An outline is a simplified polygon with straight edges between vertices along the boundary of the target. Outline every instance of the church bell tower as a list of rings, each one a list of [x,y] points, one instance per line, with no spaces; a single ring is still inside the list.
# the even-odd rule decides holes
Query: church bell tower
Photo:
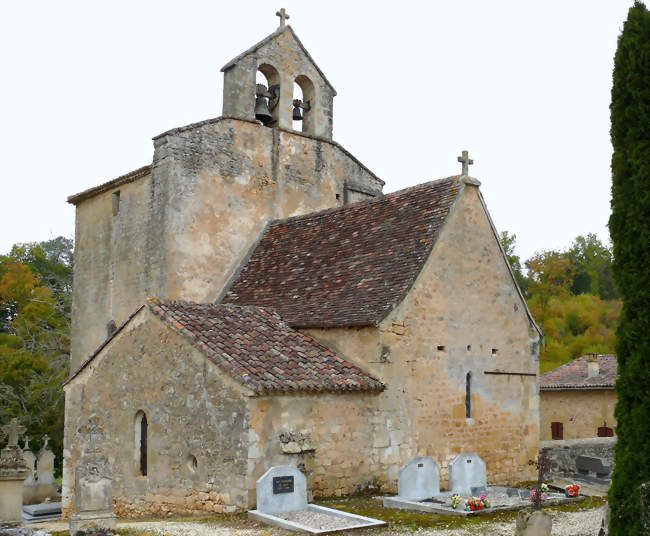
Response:
[[[332,119],[333,101],[336,91],[307,51],[291,27],[284,22],[290,17],[283,8],[276,13],[280,18],[280,25],[276,31],[226,64],[221,70],[224,74],[223,116],[253,121],[261,121],[265,126],[292,129],[294,120],[302,120],[302,133],[330,140],[332,139]],[[302,92],[302,99],[293,93],[296,84]],[[258,83],[258,71],[265,83]]]

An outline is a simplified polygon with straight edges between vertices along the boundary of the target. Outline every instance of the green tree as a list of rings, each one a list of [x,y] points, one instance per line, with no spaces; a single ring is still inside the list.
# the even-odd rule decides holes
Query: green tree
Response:
[[[593,294],[605,300],[618,298],[618,293],[615,287],[611,270],[612,260],[611,250],[600,241],[595,234],[589,233],[586,237],[578,236],[566,254],[574,267],[575,271],[571,292],[575,294]]]
[[[63,433],[64,399],[61,386],[68,374],[70,321],[69,314],[72,274],[72,241],[60,238],[38,244],[15,245],[9,255],[0,257],[0,322],[0,425],[15,416],[27,426],[29,436],[34,437],[33,448],[39,448],[44,434],[52,438],[51,445],[57,456],[57,468],[60,472]]]
[[[528,290],[529,282],[523,273],[520,257],[515,253],[516,239],[516,234],[511,234],[507,231],[503,231],[500,236],[500,240],[505,253],[518,285],[525,297]]]
[[[575,270],[567,256],[557,251],[551,250],[537,253],[525,263],[528,270],[529,291],[530,297],[528,304],[533,314],[545,332],[550,301],[552,297],[569,295]]]
[[[609,222],[614,254],[613,273],[623,304],[617,335],[618,378],[616,385],[618,400],[615,412],[617,423],[617,443],[615,449],[615,464],[609,496],[611,510],[610,533],[614,536],[647,535],[650,528],[650,513],[642,508],[642,502],[639,497],[641,484],[650,481],[650,367],[650,14],[644,4],[637,1],[630,9],[616,50],[611,105],[611,137],[614,150],[612,161],[612,212]]]

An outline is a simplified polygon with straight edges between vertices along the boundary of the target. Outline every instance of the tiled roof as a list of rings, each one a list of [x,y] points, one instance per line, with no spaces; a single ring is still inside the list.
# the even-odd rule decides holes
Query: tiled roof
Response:
[[[258,394],[311,391],[322,392],[379,391],[385,389],[383,384],[308,336],[289,327],[276,312],[258,307],[244,307],[228,305],[201,304],[177,301],[149,300],[149,306],[152,312],[160,317],[167,325],[187,338],[191,343],[225,372]]]
[[[540,389],[544,390],[565,389],[575,389],[614,388],[615,383],[617,376],[617,363],[615,355],[605,354],[607,355],[599,355],[599,374],[591,378],[588,378],[588,356],[583,356],[544,374],[540,378]]]
[[[450,177],[386,195],[378,199],[271,223],[247,262],[236,277],[222,302],[275,308],[290,325],[298,327],[328,327],[373,325],[383,319],[404,296],[421,270],[462,187],[461,177]]]

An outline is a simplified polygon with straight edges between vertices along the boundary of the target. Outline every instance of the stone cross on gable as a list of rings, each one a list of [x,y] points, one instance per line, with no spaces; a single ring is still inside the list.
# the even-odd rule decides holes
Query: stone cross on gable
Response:
[[[458,156],[457,158],[458,162],[462,162],[462,175],[468,175],[469,167],[469,165],[471,165],[474,163],[473,160],[468,157],[468,151],[464,150],[466,151],[462,151],[462,156]]]
[[[281,8],[280,10],[276,12],[276,16],[280,17],[280,28],[286,27],[285,26],[286,20],[290,18],[289,14],[287,14],[285,8]]]
[[[8,425],[2,426],[2,431],[4,435],[8,435],[8,440],[7,447],[14,447],[18,446],[18,438],[24,434],[26,430],[26,426],[19,425],[17,418],[13,418]]]

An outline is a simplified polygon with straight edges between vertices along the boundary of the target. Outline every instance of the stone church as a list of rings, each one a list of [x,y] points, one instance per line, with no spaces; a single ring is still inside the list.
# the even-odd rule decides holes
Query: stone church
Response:
[[[280,28],[224,66],[223,116],[156,135],[152,164],[68,198],[76,208],[76,225],[71,374],[64,387],[66,398],[63,503],[65,515],[73,510],[75,470],[91,452],[110,466],[116,514],[123,516],[201,512],[230,512],[254,507],[256,481],[271,465],[296,465],[304,471],[314,497],[338,496],[368,489],[395,491],[399,466],[414,456],[429,455],[440,464],[444,489],[449,461],[459,453],[476,453],[485,460],[490,484],[514,483],[529,476],[526,462],[537,455],[539,428],[538,360],[540,333],[516,284],[475,179],[467,174],[468,157],[464,154],[462,174],[383,195],[384,182],[332,138],[334,89],[286,21],[282,10]],[[294,119],[302,119],[302,131],[293,130]]]

